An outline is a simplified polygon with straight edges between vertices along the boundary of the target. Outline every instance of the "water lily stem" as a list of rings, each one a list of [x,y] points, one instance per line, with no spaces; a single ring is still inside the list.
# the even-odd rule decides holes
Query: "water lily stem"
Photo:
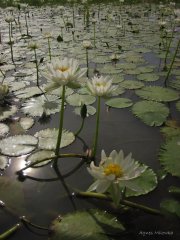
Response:
[[[75,134],[76,137],[79,135],[82,130],[84,126],[85,119],[83,117],[82,120],[81,125],[79,129]]]
[[[147,213],[151,213],[150,214],[163,216],[163,214],[157,209],[151,208],[144,205],[135,203],[127,200],[122,200],[124,199],[120,200],[120,204],[123,205],[133,208],[137,209],[142,210]],[[105,200],[110,200],[112,199],[108,197],[104,194],[91,192],[79,192],[75,195],[78,197],[95,198]]]
[[[81,158],[86,160],[87,158],[87,156],[82,154],[68,153],[66,154],[60,154],[57,156],[45,158],[41,160],[36,160],[38,161],[33,162],[25,167],[21,169],[18,172],[17,170],[17,174],[27,169],[35,166],[46,161],[50,160],[54,160],[58,158]]]
[[[86,60],[87,70],[86,75],[88,79],[89,76],[89,64],[88,53],[88,49],[86,47]]]
[[[97,149],[98,138],[99,132],[99,126],[100,114],[100,110],[101,98],[102,97],[98,96],[97,103],[97,108],[96,123],[96,129],[94,141],[93,147],[92,158],[95,158]]]
[[[37,229],[48,231],[49,231],[49,228],[43,227],[39,225],[35,224],[30,221],[24,216],[22,218],[21,216],[21,221],[25,226],[29,226],[28,225]]]
[[[5,76],[5,75],[1,69],[0,67],[0,71],[3,76],[2,84],[4,82]]]
[[[51,49],[50,42],[50,38],[48,36],[48,49],[50,62],[52,57],[51,54]]]
[[[174,28],[173,26],[172,33],[172,34],[167,48],[165,57],[164,62],[164,69],[168,68],[167,67],[167,59],[171,45],[173,39],[174,33]]]
[[[18,230],[21,226],[21,224],[17,223],[19,224],[17,224],[11,228],[7,230],[7,231],[0,235],[0,240],[4,240],[8,238]]]
[[[164,83],[167,88],[167,82],[172,69],[176,56],[177,55],[180,44],[180,40],[179,39],[177,46],[172,60],[168,71],[167,75],[165,79],[165,82]]]
[[[10,22],[9,25],[9,41],[11,53],[11,59],[14,64],[13,48],[13,42],[11,38],[11,33],[12,29],[11,31],[12,26]]]
[[[34,48],[35,61],[36,67],[36,74],[37,78],[36,76],[37,80],[36,78],[37,82],[37,86],[39,89],[39,67],[38,62],[36,49]]]
[[[28,27],[27,16],[25,12],[25,16],[26,30],[26,35],[29,36],[29,28]]]
[[[65,93],[66,87],[65,84],[62,88],[62,99],[61,106],[59,124],[59,129],[57,141],[56,145],[55,154],[57,157],[59,154],[60,147],[62,136],[63,125],[64,115],[64,109],[65,97]]]
[[[95,45],[96,39],[96,23],[93,23],[93,27],[94,37],[94,48],[96,48],[96,43]]]

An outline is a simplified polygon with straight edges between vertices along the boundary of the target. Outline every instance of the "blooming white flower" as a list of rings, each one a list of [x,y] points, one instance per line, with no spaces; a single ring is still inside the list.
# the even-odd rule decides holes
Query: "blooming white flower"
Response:
[[[53,32],[51,31],[47,31],[43,32],[43,34],[44,38],[52,38],[53,36]]]
[[[63,60],[57,59],[53,59],[51,63],[47,64],[47,72],[42,74],[44,77],[52,82],[47,88],[49,91],[60,87],[61,86],[66,85],[71,88],[75,88],[80,86],[80,78],[85,74],[86,70],[86,68],[80,69],[79,64],[77,60],[73,59],[64,58]]]
[[[101,193],[107,192],[109,188],[114,184],[119,187],[123,187],[127,186],[128,188],[128,181],[136,178],[140,176],[147,168],[148,167],[144,165],[140,165],[136,160],[132,159],[132,155],[131,153],[125,157],[124,158],[124,154],[122,150],[118,153],[118,152],[114,150],[110,153],[109,157],[107,157],[104,151],[105,150],[102,150],[101,155],[101,161],[98,167],[94,165],[94,162],[91,162],[90,166],[87,170],[96,180],[89,188],[87,191],[95,191]],[[134,189],[135,191],[138,189]]]
[[[91,41],[85,40],[84,40],[82,44],[84,48],[88,49],[92,48],[92,44]]]
[[[8,23],[10,23],[14,21],[15,19],[13,15],[8,15],[5,17],[5,21]]]
[[[114,91],[116,90],[118,86],[114,85],[112,85],[112,79],[106,76],[107,77],[99,76],[101,77],[95,76],[92,79],[87,81],[87,87],[91,94],[95,96],[106,97],[111,96],[113,92]]]
[[[38,42],[32,41],[28,43],[28,48],[32,50],[38,49],[39,47],[40,46],[36,43]]]

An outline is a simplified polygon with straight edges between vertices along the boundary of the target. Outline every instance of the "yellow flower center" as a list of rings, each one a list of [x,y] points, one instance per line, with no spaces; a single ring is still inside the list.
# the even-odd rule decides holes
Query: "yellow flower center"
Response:
[[[66,66],[67,67],[63,66],[61,67],[60,67],[56,70],[62,71],[60,72],[64,72],[68,70],[70,68]]]
[[[104,168],[104,172],[106,176],[113,174],[117,177],[115,178],[121,177],[123,174],[123,170],[120,165],[112,163],[110,164]]]
[[[106,83],[102,82],[100,83],[96,83],[96,86],[99,87],[105,87],[106,85]]]

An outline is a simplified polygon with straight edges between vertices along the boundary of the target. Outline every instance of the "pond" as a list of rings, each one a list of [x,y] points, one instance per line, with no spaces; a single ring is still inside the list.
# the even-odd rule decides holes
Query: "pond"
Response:
[[[180,64],[179,38],[180,26],[180,5],[172,1],[165,3],[138,1],[40,1],[27,1],[30,5],[23,2],[3,1],[0,10],[0,172],[0,239],[28,240],[63,239],[103,240],[110,239],[143,239],[149,235],[152,239],[179,239],[179,227],[180,207],[179,199],[180,155]]]

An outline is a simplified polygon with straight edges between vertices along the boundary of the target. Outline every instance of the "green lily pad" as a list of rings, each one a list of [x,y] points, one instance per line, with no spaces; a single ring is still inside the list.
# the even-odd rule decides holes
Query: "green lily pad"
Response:
[[[108,240],[110,235],[112,240],[116,238],[120,239],[121,234],[125,229],[121,223],[114,216],[107,213],[103,211],[97,210],[91,210],[90,208],[90,210],[69,214],[64,217],[63,217],[61,221],[57,220],[54,221],[52,227],[53,233],[50,237],[50,240],[59,240],[57,239],[66,240]]]
[[[160,205],[161,209],[164,211],[172,214],[175,215],[180,218],[180,202],[176,200],[172,199],[165,199],[167,200],[163,200]]]
[[[180,187],[172,186],[171,185],[168,189],[168,192],[173,194],[180,195]]]
[[[37,87],[29,87],[27,88],[21,89],[15,92],[16,97],[22,99],[26,99],[34,96],[35,95],[42,94],[42,91]]]
[[[168,88],[164,88],[159,86],[146,86],[139,90],[137,90],[135,91],[138,96],[144,99],[157,101],[162,102],[167,102],[174,101],[178,99],[179,99],[179,95],[177,91]]]
[[[124,108],[129,107],[133,105],[133,103],[130,99],[126,98],[114,98],[112,99],[111,99],[107,101],[106,100],[106,105],[111,107],[118,108]]]
[[[159,79],[159,76],[153,73],[142,73],[138,75],[137,78],[139,80],[145,81],[149,82],[156,81]]]
[[[180,166],[179,162],[180,150],[180,136],[176,137],[175,137],[167,141],[162,148],[160,153],[159,156],[159,160],[162,165],[166,171],[170,173],[174,176],[180,177]]]
[[[8,125],[4,124],[5,123],[0,123],[0,137],[2,137],[6,135],[9,131],[9,129]]]
[[[34,119],[30,117],[24,117],[20,118],[19,122],[21,127],[25,130],[27,130],[31,128],[34,124]]]
[[[150,101],[139,101],[133,105],[132,110],[133,114],[135,115],[139,118],[146,124],[150,126],[161,126],[166,120],[169,114],[169,110],[164,104],[156,102]]]
[[[93,104],[96,100],[97,99],[93,96],[87,95],[82,95],[75,93],[77,94],[73,94],[67,97],[66,99],[67,103],[73,106],[80,106],[84,104],[88,105]]]
[[[132,80],[127,80],[123,81],[121,84],[120,82],[120,86],[126,89],[130,89],[130,90],[134,89],[138,89],[143,87],[144,85],[144,83],[138,81]]]
[[[38,167],[46,165],[53,160],[50,160],[52,159],[47,160],[44,159],[50,158],[55,156],[55,153],[52,151],[44,150],[40,150],[36,152],[35,152],[28,156],[28,158],[26,160],[28,163],[29,164],[39,161],[44,160],[46,161],[44,161],[40,163],[35,165],[35,167]]]
[[[87,105],[87,115],[86,116],[88,117],[95,114],[96,112],[96,108],[92,107],[94,106]],[[79,115],[80,116],[81,115],[80,111],[81,113],[81,107],[76,107],[74,110],[75,114]]]
[[[28,114],[32,116],[36,116],[40,117],[44,114],[48,116],[49,115],[54,114],[58,112],[59,112],[60,106],[60,102],[59,97],[58,97],[54,95],[48,95],[47,98],[43,95],[35,98],[32,98],[24,103],[22,106],[23,106],[21,110],[26,114]]]
[[[58,129],[52,129],[48,128],[43,130],[42,130],[36,133],[35,136],[36,137],[38,138],[38,147],[41,149],[50,150],[54,150],[56,148],[56,144],[58,135]],[[63,130],[62,135],[60,148],[66,147],[67,146],[71,144],[75,139],[75,137],[73,133],[69,131],[65,130]]]
[[[140,176],[134,179],[126,181],[121,181],[120,184],[122,187],[122,188],[126,187],[126,197],[143,195],[148,193],[156,188],[157,184],[157,177],[155,173],[154,173],[152,169],[148,168],[140,175]]]
[[[18,156],[27,154],[33,151],[36,147],[38,140],[34,136],[28,135],[18,135],[16,136],[12,136],[1,140],[0,143],[0,152],[5,155],[12,156]]]
[[[10,105],[12,106],[0,106],[0,121],[4,120],[8,118],[16,113],[18,109],[17,108],[15,105]]]

